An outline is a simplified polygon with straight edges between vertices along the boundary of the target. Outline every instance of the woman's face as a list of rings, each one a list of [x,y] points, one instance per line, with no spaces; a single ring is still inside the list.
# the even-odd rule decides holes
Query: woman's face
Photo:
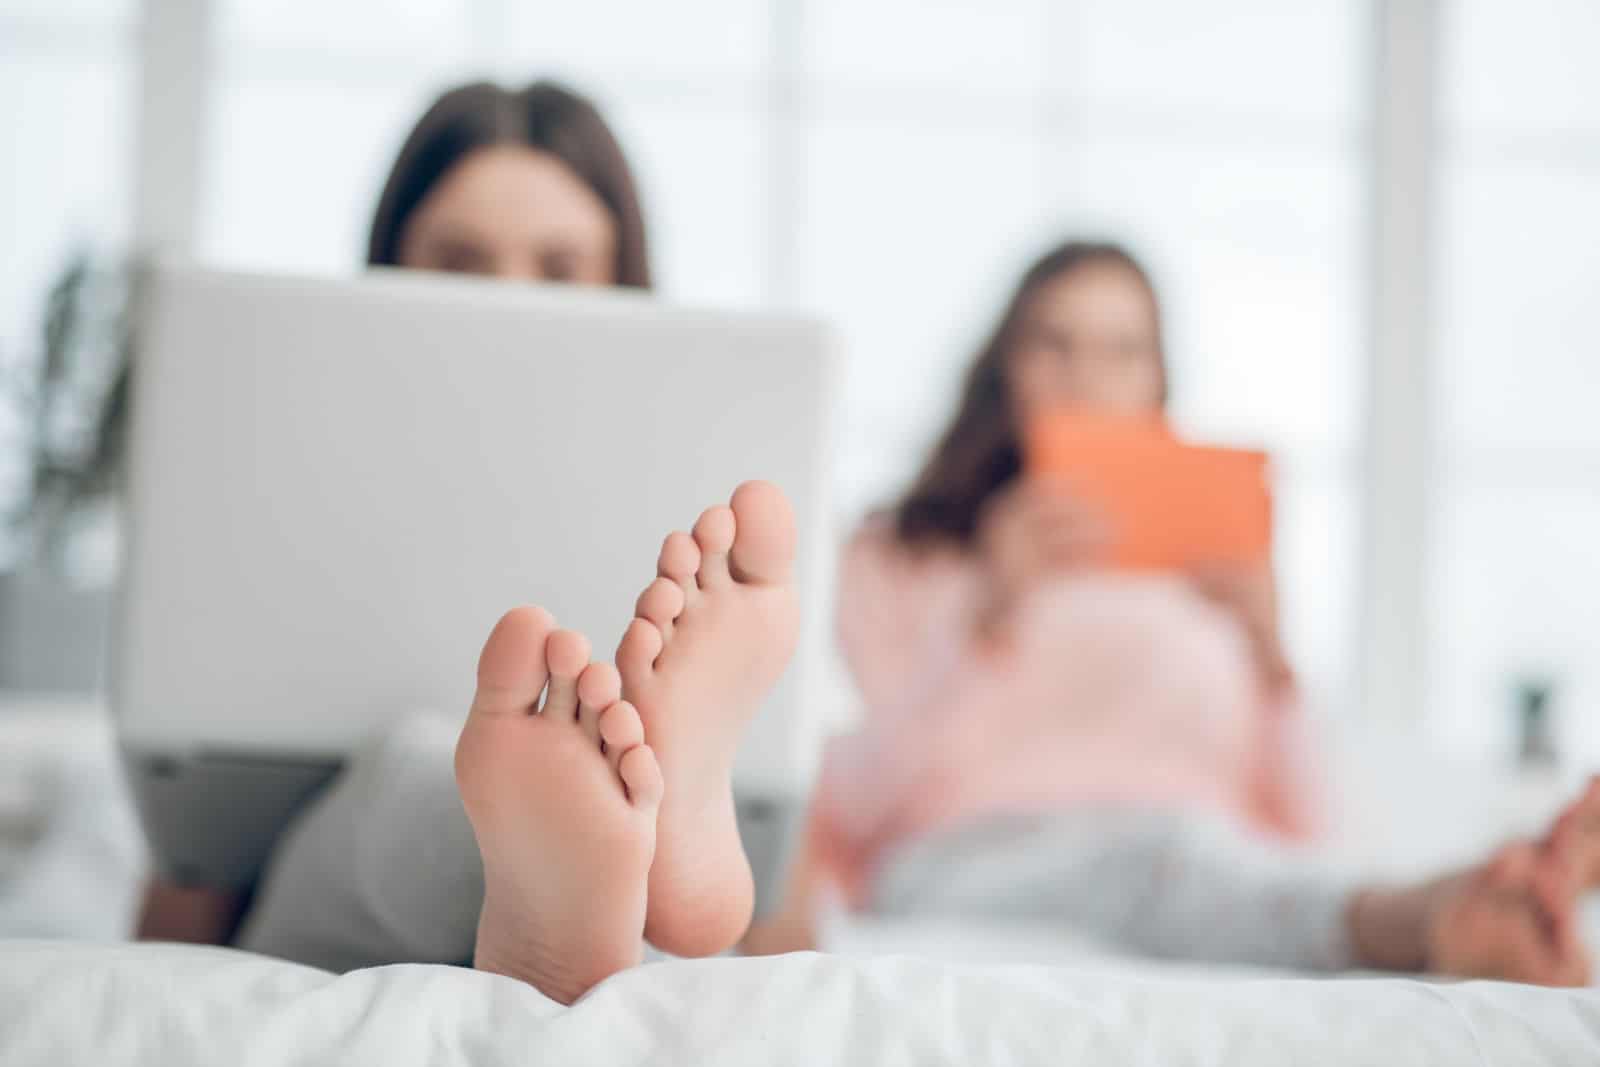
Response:
[[[404,267],[469,273],[512,280],[615,284],[617,226],[602,200],[562,161],[548,153],[520,145],[501,145],[473,150],[449,169],[420,203],[403,229],[398,261]]]
[[[1135,273],[1121,264],[1107,262],[1076,266],[1042,285],[1024,313],[1018,340],[1009,353],[1007,371],[1014,414],[1022,421],[1041,411],[1066,407],[1112,414],[1143,414],[1161,409],[1164,381],[1157,308],[1147,287]]]

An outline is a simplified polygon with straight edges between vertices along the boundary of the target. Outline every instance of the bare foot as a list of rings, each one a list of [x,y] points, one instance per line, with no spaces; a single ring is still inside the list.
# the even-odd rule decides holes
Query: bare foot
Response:
[[[1553,850],[1563,856],[1571,863],[1574,875],[1581,890],[1600,889],[1600,774],[1590,779],[1585,789],[1557,817],[1542,844],[1544,848]]]
[[[667,536],[658,561],[658,577],[644,592],[616,654],[624,694],[639,710],[648,740],[660,760],[665,786],[658,824],[659,846],[650,874],[646,937],[659,949],[682,956],[706,956],[732,947],[748,928],[753,908],[753,879],[737,830],[729,775],[742,731],[793,655],[798,629],[798,600],[790,579],[796,538],[792,510],[780,490],[767,483],[749,482],[736,489],[729,506],[712,507],[699,517],[692,536],[679,532]]]
[[[500,619],[480,656],[477,693],[456,748],[457,783],[483,859],[486,889],[476,942],[475,967],[527,981],[557,1002],[570,1003],[607,976],[640,961],[648,874],[655,847],[655,824],[662,791],[662,777],[635,709],[620,699],[620,679],[611,665],[589,663],[589,642],[580,634],[555,629],[550,615],[538,608],[518,608]]]
[[[1576,913],[1579,893],[1572,866],[1559,851],[1521,842],[1501,849],[1482,867],[1438,884],[1426,929],[1429,971],[1466,977],[1489,978],[1552,986],[1586,985],[1590,977],[1590,961],[1580,938]]]

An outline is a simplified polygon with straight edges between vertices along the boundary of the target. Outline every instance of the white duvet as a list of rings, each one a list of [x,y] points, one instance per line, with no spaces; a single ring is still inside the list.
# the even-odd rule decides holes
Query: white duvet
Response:
[[[188,1065],[241,1064],[827,1064],[1228,1065],[1232,1067],[1308,1067],[1319,1064],[1410,1065],[1600,1065],[1600,994],[1481,983],[1438,985],[1402,980],[1298,980],[1207,977],[1022,966],[983,968],[884,955],[867,959],[818,955],[655,963],[615,976],[571,1007],[561,1007],[516,981],[456,968],[409,964],[336,975],[230,950],[159,945],[94,946],[0,941],[0,1064]]]
[[[1240,971],[1152,966],[1104,956],[1062,934],[924,923],[835,925],[828,942],[843,955],[657,963],[617,976],[568,1009],[513,981],[459,969],[416,964],[339,975],[223,949],[4,940],[39,935],[110,941],[126,930],[143,861],[127,804],[100,799],[89,770],[110,762],[109,729],[68,725],[55,709],[49,715],[0,717],[0,772],[16,794],[0,814],[23,812],[34,796],[56,799],[35,833],[28,818],[0,819],[20,836],[14,844],[0,832],[0,1067],[42,1064],[530,1064],[1024,1064],[1028,1065],[1225,1064],[1235,1067],[1307,1067],[1328,1064],[1600,1067],[1600,991],[1552,991],[1484,983],[1434,985],[1402,980],[1300,980]],[[1349,838],[1368,843],[1407,818],[1428,830],[1394,853],[1415,867],[1438,865],[1441,829],[1466,826],[1497,838],[1510,829],[1467,803],[1486,795],[1481,774],[1425,811],[1404,792],[1349,789],[1350,796],[1385,798]],[[1532,797],[1524,818],[1534,826],[1567,786]],[[1462,841],[1454,848],[1469,856],[1482,842]]]

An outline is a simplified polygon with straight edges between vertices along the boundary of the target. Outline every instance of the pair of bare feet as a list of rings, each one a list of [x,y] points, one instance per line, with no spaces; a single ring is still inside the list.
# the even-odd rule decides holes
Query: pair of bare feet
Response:
[[[482,650],[476,696],[455,752],[458,786],[482,854],[486,887],[476,946],[475,966],[527,981],[555,1000],[568,1004],[603,979],[640,961],[644,940],[678,956],[708,956],[734,946],[750,924],[754,881],[737,832],[730,786],[731,763],[743,728],[792,655],[798,624],[797,597],[790,578],[796,534],[788,502],[771,484],[746,483],[726,506],[705,511],[690,534],[671,533],[659,554],[657,579],[645,589],[612,664],[590,662],[590,643],[537,608],[518,608],[501,619]],[[1538,841],[1513,843],[1471,870],[1401,890],[1369,889],[1351,897],[1352,938],[1365,966],[1562,985],[1587,983],[1591,968],[1578,931],[1577,901],[1600,882],[1600,783],[1597,778]]]
[[[457,745],[455,764],[459,790],[483,859],[486,885],[474,965],[528,982],[559,1002],[569,1003],[604,978],[639,961],[644,939],[672,955],[703,956],[727,950],[744,935],[753,911],[753,877],[738,835],[730,783],[733,758],[744,727],[791,657],[798,631],[798,603],[791,579],[796,534],[788,501],[769,483],[740,485],[729,504],[703,512],[690,534],[672,533],[662,545],[656,578],[644,591],[612,664],[592,661],[585,636],[558,628],[542,608],[514,609],[497,623],[480,656],[477,693]]]

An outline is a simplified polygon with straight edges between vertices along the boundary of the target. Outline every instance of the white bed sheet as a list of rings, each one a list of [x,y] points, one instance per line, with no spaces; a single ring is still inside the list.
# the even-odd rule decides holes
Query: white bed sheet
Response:
[[[1591,1067],[1600,1061],[1600,994],[1483,983],[1440,985],[1402,980],[1299,980],[1203,977],[1148,967],[1135,971],[1026,966],[984,968],[885,955],[866,959],[823,955],[655,963],[618,975],[568,1009],[511,980],[455,968],[408,964],[336,975],[230,950],[159,945],[95,946],[16,941],[0,943],[0,1064],[37,1064],[384,1064],[818,1064],[1227,1065],[1231,1067],[1307,1067],[1314,1064]]]
[[[0,699],[0,937],[39,937],[111,940],[130,934],[149,857],[137,817],[120,769],[111,721],[94,703],[62,697],[23,699],[13,694]]]

